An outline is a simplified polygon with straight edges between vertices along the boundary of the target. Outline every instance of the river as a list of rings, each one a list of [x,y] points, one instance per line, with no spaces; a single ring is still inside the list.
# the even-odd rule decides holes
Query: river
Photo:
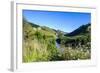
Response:
[[[59,52],[62,53],[64,51],[64,47],[60,47],[62,46],[58,43],[57,42],[56,40],[56,46]]]

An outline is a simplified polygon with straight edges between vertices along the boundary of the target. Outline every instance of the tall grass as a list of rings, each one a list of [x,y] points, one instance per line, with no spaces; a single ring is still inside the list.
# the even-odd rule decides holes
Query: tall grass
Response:
[[[62,54],[62,57],[66,60],[84,60],[92,58],[91,57],[91,51],[89,50],[85,50],[80,48],[76,48],[74,49],[70,47],[66,47],[68,48],[64,48],[64,50]]]
[[[26,35],[30,37],[25,37],[25,34],[24,36],[25,38],[23,42],[24,43],[23,46],[23,62],[31,62],[44,61],[48,61],[56,59],[53,57],[56,56],[57,56],[57,51],[58,53],[55,43],[56,38],[54,37],[52,33],[51,34],[51,35],[49,34],[47,35],[45,30],[45,33],[41,32],[44,30],[40,31],[42,30],[35,30],[37,31],[32,30]]]

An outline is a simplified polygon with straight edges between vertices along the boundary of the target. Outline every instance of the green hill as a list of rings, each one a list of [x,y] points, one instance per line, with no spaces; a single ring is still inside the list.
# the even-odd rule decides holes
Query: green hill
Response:
[[[65,36],[60,37],[57,39],[58,43],[60,43],[66,46],[71,45],[71,47],[74,47],[75,49],[75,47],[84,45],[86,47],[87,44],[90,44],[91,41],[91,24],[85,24],[87,25],[83,25],[78,28],[70,33],[63,35]],[[90,49],[90,45],[89,45],[88,49]]]
[[[89,24],[83,25],[78,28],[72,32],[71,33],[67,33],[60,30],[56,30],[52,28],[44,26],[40,26],[37,24],[26,21],[28,20],[23,19],[23,51],[22,49],[23,62],[28,63],[26,62],[31,62],[48,61],[54,61],[67,60],[71,60],[86,59],[90,59],[91,39],[91,24]],[[56,44],[59,43],[60,48],[58,48]],[[59,49],[61,50],[58,50]]]
[[[52,61],[59,59],[60,61],[61,57],[60,59],[58,55],[57,53],[58,53],[56,45],[56,32],[50,28],[49,27],[45,27],[37,25],[33,23],[31,23],[27,21],[23,21],[23,39],[24,37],[23,46],[23,62],[30,62],[45,61],[50,61],[54,60]]]
[[[80,26],[80,27],[70,33],[66,34],[66,36],[71,36],[82,35],[90,33],[91,29],[90,30],[91,26],[90,28],[91,24],[89,22],[88,24]]]

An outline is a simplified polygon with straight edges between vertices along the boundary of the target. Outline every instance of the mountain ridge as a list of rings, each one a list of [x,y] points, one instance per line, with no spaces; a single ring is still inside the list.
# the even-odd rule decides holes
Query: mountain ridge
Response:
[[[92,23],[89,23],[85,25],[82,25],[73,31],[67,34],[64,35],[67,36],[71,36],[82,35],[88,33],[86,34],[90,33],[91,27],[90,28],[91,24]]]

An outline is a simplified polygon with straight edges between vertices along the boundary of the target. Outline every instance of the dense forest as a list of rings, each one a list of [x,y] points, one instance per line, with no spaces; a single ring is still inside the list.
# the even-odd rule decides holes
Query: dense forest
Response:
[[[23,62],[31,62],[48,61],[54,61],[75,60],[81,60],[90,59],[91,57],[91,23],[86,24],[81,26],[75,30],[69,33],[64,32],[60,30],[56,30],[49,27],[44,26],[40,26],[37,24],[36,24],[29,22],[24,18],[23,19],[23,51],[22,49]]]

